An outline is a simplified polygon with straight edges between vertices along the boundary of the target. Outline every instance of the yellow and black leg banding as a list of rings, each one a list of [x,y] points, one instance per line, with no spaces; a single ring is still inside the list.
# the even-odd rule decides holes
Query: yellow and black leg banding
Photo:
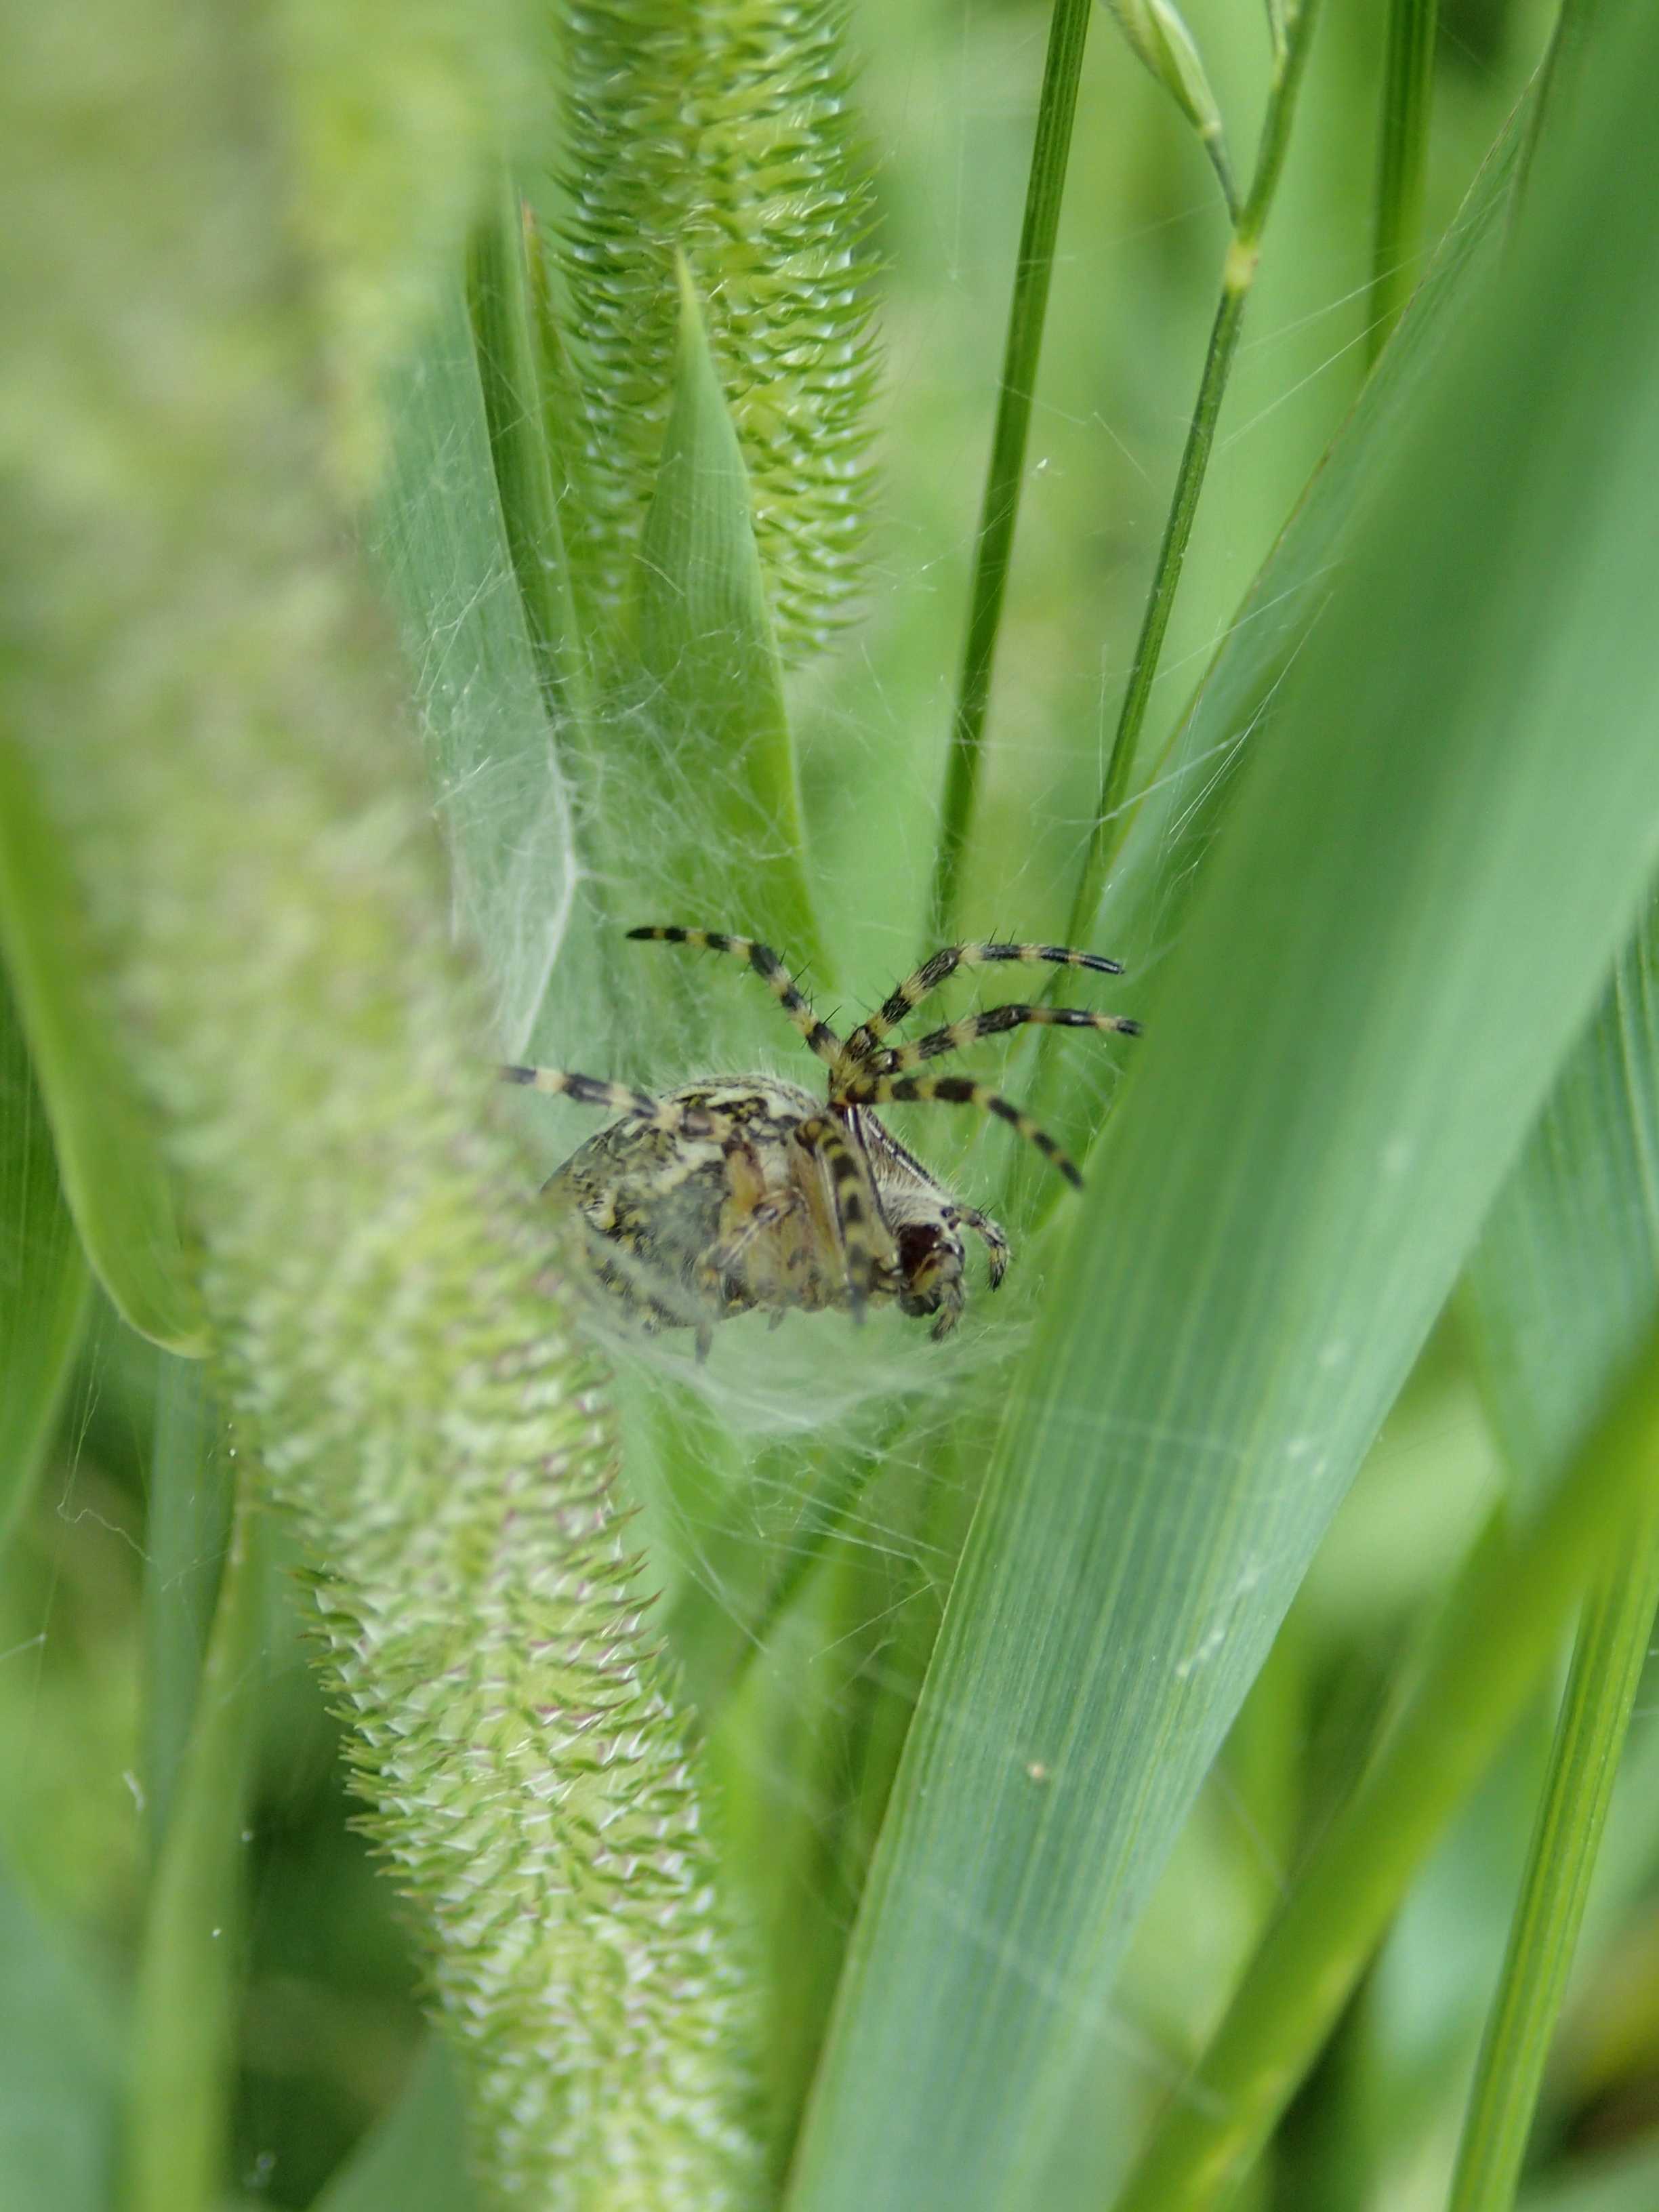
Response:
[[[849,1310],[854,1321],[862,1322],[865,1310],[876,1288],[878,1276],[877,1202],[866,1164],[833,1119],[826,1115],[803,1121],[795,1133],[802,1146],[822,1159],[829,1173],[832,1209],[845,1268]]]
[[[841,1093],[846,1102],[855,1104],[939,1101],[974,1106],[1004,1121],[1036,1147],[1073,1186],[1082,1187],[1082,1175],[1068,1155],[1024,1109],[988,1086],[964,1077],[898,1077],[873,1075],[855,1079]]]
[[[795,985],[779,955],[765,944],[740,936],[674,926],[645,926],[629,930],[627,934],[631,940],[663,942],[729,954],[743,959],[769,988],[814,1053],[830,1066],[838,1065],[844,1048],[836,1031],[817,1017],[809,1001]]]
[[[1085,1029],[1104,1034],[1139,1035],[1140,1024],[1128,1018],[1078,1009],[1012,1003],[986,1010],[938,1030],[915,1042],[874,1053],[863,1065],[862,1073],[880,1076],[896,1074],[934,1059],[963,1049],[985,1037],[1003,1034],[1029,1024]]]
[[[635,1116],[659,1128],[702,1137],[717,1132],[718,1118],[709,1112],[678,1106],[672,1099],[655,1097],[630,1086],[570,1071],[506,1064],[500,1072],[504,1080],[548,1094],[566,1096],[576,1103],[597,1107],[617,1115]]]
[[[867,1061],[884,1037],[958,969],[1009,963],[1072,967],[1114,975],[1123,973],[1121,964],[1103,956],[1061,946],[1029,943],[977,941],[942,948],[897,986],[879,1009],[848,1039],[841,1071],[848,1075],[856,1065]]]

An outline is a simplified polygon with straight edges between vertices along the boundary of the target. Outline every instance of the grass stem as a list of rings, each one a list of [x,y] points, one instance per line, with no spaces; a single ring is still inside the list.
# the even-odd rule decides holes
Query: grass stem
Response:
[[[1505,2212],[1512,2205],[1549,2047],[1583,1916],[1589,1883],[1659,1600],[1659,1492],[1650,1491],[1640,1499],[1629,1540],[1616,1568],[1592,1594],[1582,1620],[1503,1972],[1481,2051],[1449,2200],[1449,2212]]]
[[[1282,173],[1293,117],[1317,12],[1317,0],[1302,0],[1299,8],[1285,9],[1284,44],[1276,48],[1255,173],[1224,262],[1221,290],[1197,395],[1121,708],[1104,769],[1094,826],[1073,909],[1069,942],[1085,942],[1108,858],[1115,842],[1111,828],[1123,805],[1200,500],[1247,302],[1259,265],[1261,240]]]
[[[967,635],[949,748],[940,833],[932,888],[929,937],[942,942],[952,934],[968,831],[978,787],[985,719],[1023,481],[1029,428],[1076,106],[1079,74],[1093,0],[1054,0],[1006,341],[990,460],[979,520]]]
[[[1368,358],[1374,361],[1397,322],[1417,279],[1422,252],[1424,196],[1432,100],[1432,79],[1438,0],[1391,0],[1384,80],[1368,338]]]

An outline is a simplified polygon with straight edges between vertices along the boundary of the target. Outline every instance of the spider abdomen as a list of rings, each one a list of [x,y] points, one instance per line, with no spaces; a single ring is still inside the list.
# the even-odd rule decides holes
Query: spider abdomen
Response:
[[[833,1255],[812,1164],[794,1142],[795,1132],[821,1110],[807,1093],[758,1077],[748,1081],[690,1084],[661,1097],[659,1122],[629,1116],[599,1131],[565,1162],[546,1186],[549,1194],[572,1203],[594,1240],[595,1270],[603,1286],[649,1327],[698,1327],[758,1306],[778,1311],[843,1302],[842,1270]]]

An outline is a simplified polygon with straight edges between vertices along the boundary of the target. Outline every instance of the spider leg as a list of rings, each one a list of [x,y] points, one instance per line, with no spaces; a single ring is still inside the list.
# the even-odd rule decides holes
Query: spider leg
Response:
[[[793,1194],[787,1193],[779,1197],[766,1200],[754,1208],[740,1230],[716,1249],[715,1266],[727,1269],[755,1238],[779,1224],[795,1211],[798,1201]]]
[[[629,930],[626,935],[632,940],[664,942],[729,953],[743,959],[768,986],[815,1054],[832,1066],[838,1065],[845,1050],[836,1032],[816,1016],[809,1002],[796,987],[778,954],[763,943],[738,936],[672,926],[646,926]]]
[[[977,1210],[957,1203],[951,1206],[950,1217],[953,1223],[967,1228],[977,1234],[987,1247],[989,1287],[994,1291],[999,1287],[1006,1274],[1010,1257],[1010,1245],[1006,1233],[997,1222]]]
[[[1121,974],[1121,964],[1102,956],[1066,947],[1036,944],[978,941],[943,947],[896,987],[878,1012],[850,1035],[837,1072],[843,1077],[870,1057],[883,1038],[958,969],[1008,963],[1068,966],[1109,974]]]
[[[568,1096],[574,1102],[641,1119],[656,1127],[699,1136],[714,1133],[718,1117],[709,1113],[678,1105],[672,1098],[659,1097],[633,1087],[573,1072],[507,1064],[501,1068],[501,1079],[548,1094]]]
[[[1004,1121],[1040,1151],[1074,1186],[1082,1187],[1082,1175],[1066,1153],[1019,1107],[988,1086],[968,1078],[950,1076],[915,1077],[866,1074],[855,1076],[843,1086],[838,1102],[861,1105],[934,1100],[975,1106]]]
[[[800,1193],[790,1188],[768,1194],[758,1155],[746,1136],[736,1132],[726,1136],[723,1144],[728,1185],[741,1217],[739,1224],[724,1237],[710,1256],[716,1279],[729,1271],[753,1241],[791,1216],[801,1204]]]
[[[855,1322],[863,1321],[866,1307],[877,1287],[879,1264],[873,1231],[880,1218],[873,1188],[864,1161],[836,1123],[828,1116],[815,1116],[799,1124],[794,1136],[807,1152],[821,1158],[829,1171],[832,1212],[845,1270],[849,1310]]]
[[[897,1074],[928,1060],[958,1051],[984,1037],[1001,1034],[1025,1025],[1049,1025],[1090,1029],[1101,1033],[1140,1034],[1140,1024],[1128,1018],[1064,1007],[1008,1003],[975,1013],[933,1032],[917,1041],[874,1054],[863,1063],[864,1072],[881,1076]]]

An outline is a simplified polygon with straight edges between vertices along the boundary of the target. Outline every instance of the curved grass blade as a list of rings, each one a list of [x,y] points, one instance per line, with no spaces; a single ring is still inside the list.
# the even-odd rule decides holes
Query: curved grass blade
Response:
[[[579,631],[571,580],[559,514],[526,264],[526,213],[517,192],[503,182],[491,210],[475,229],[468,264],[468,296],[501,513],[551,723],[574,723],[579,746],[585,746],[591,713],[587,656]]]
[[[172,1351],[193,1357],[205,1350],[204,1324],[153,1119],[108,1036],[100,1010],[88,1000],[83,981],[91,963],[82,956],[83,921],[51,825],[39,806],[29,771],[15,747],[0,736],[0,945],[52,1128],[63,1190],[88,1256],[112,1301],[132,1328]]]
[[[33,1491],[84,1328],[90,1280],[83,1253],[63,1197],[52,1143],[3,969],[0,970],[0,1547]]]
[[[1060,2116],[1131,1925],[1333,1510],[1418,1351],[1632,918],[1659,845],[1659,641],[1645,617],[1658,551],[1646,486],[1659,462],[1659,259],[1628,149],[1659,168],[1634,106],[1659,58],[1659,23],[1645,22],[1592,64],[1583,155],[1520,239],[1498,290],[1406,429],[1319,624],[1284,683],[1209,868],[1053,1291],[1054,1321],[1018,1382],[908,1749],[861,1917],[793,2202],[814,2212],[897,2204],[924,2167],[942,2201],[969,2208],[1018,2205]]]
[[[556,971],[562,990],[592,963],[568,957],[584,923],[573,804],[501,507],[475,343],[462,300],[452,296],[400,372],[388,410],[395,432],[385,488],[373,515],[369,542],[395,609],[421,714],[430,779],[450,852],[462,921],[485,961],[494,994],[495,1029],[506,1056],[525,1057]]]
[[[741,851],[750,868],[743,901],[757,927],[798,959],[822,957],[801,857],[804,840],[796,763],[784,704],[781,674],[751,519],[749,477],[718,379],[698,303],[683,260],[679,266],[680,326],[676,384],[656,486],[646,521],[637,573],[638,651],[651,690],[646,710],[659,729],[653,774],[670,770],[688,794],[679,852],[669,855],[665,889],[712,913],[729,909],[732,894],[726,854]],[[717,855],[695,834],[697,818],[714,806],[726,845]]]
[[[243,1912],[244,1822],[259,1677],[263,1583],[249,1471],[244,1468],[188,1741],[179,1764],[147,1907],[138,1966],[124,2142],[121,2212],[213,2212],[222,2196],[230,2128],[229,2098],[236,2065],[234,2025]],[[201,1441],[210,1452],[216,1445],[204,1422]]]

